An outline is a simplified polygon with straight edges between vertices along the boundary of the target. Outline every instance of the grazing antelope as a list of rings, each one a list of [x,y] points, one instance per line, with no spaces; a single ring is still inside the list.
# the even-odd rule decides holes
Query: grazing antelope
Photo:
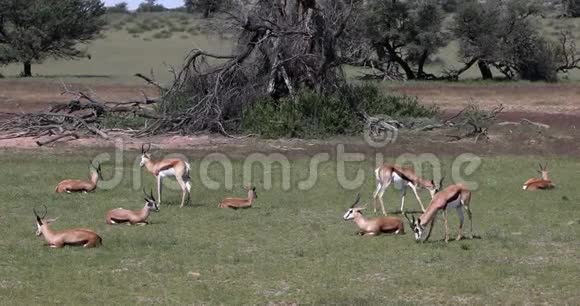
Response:
[[[255,200],[256,199],[258,198],[255,187],[250,187],[252,188],[247,188],[248,194],[247,193],[247,198],[226,198],[221,201],[218,205],[218,208],[231,208],[235,209],[242,208],[250,208]]]
[[[377,213],[377,201],[379,201],[384,215],[387,215],[382,198],[385,191],[390,184],[394,183],[394,188],[400,191],[401,199],[401,213],[404,209],[404,203],[407,187],[411,188],[424,213],[425,209],[417,192],[417,188],[424,188],[429,190],[432,199],[437,190],[433,180],[424,179],[416,175],[413,169],[402,167],[398,165],[389,164],[385,164],[375,170],[375,174],[377,186],[373,196],[374,213]]]
[[[541,178],[531,178],[526,181],[523,185],[523,190],[538,190],[553,189],[555,186],[549,178],[548,173],[547,164],[543,166],[540,163],[538,172],[541,176]]]
[[[162,197],[162,179],[165,177],[169,177],[174,176],[181,188],[182,192],[182,198],[180,207],[183,207],[186,194],[188,195],[188,201],[189,203],[190,196],[191,184],[189,174],[190,170],[190,166],[187,162],[180,159],[164,159],[157,161],[152,161],[150,151],[151,145],[149,144],[147,150],[143,144],[142,147],[142,153],[140,166],[145,168],[157,178],[158,205],[161,205]]]
[[[427,236],[423,241],[427,241],[430,235],[435,222],[436,216],[439,211],[442,211],[445,225],[445,242],[448,242],[449,238],[449,234],[447,213],[447,209],[455,208],[460,220],[457,239],[459,241],[462,237],[462,233],[464,221],[464,215],[463,210],[466,210],[470,223],[470,238],[473,238],[472,229],[472,213],[470,209],[471,192],[462,184],[458,183],[447,187],[443,190],[435,194],[435,195],[425,212],[417,219],[413,216],[411,220],[405,213],[405,216],[409,222],[411,228],[414,232],[415,240],[418,241],[422,239],[424,234],[426,225],[430,223],[430,227]],[[442,187],[443,177],[439,184],[438,188]]]
[[[380,217],[368,219],[364,218],[361,211],[366,208],[366,204],[364,207],[356,207],[360,200],[360,194],[358,194],[355,201],[343,216],[343,220],[354,220],[359,229],[358,235],[369,236],[377,235],[384,233],[404,234],[404,225],[401,219],[393,217]]]
[[[33,211],[36,217],[37,228],[36,233],[37,236],[43,235],[49,246],[53,248],[61,248],[66,245],[79,246],[81,245],[86,248],[97,247],[102,245],[102,238],[92,230],[81,228],[58,231],[54,231],[49,228],[49,224],[55,221],[57,219],[45,219],[47,211],[46,206],[43,205],[46,210],[41,218],[34,207]]]
[[[125,223],[132,225],[144,225],[148,224],[147,219],[151,211],[158,212],[159,208],[151,190],[150,195],[147,195],[143,189],[145,196],[145,204],[143,208],[139,210],[129,210],[121,208],[113,209],[108,211],[106,215],[106,223],[112,225],[116,224]]]
[[[90,164],[90,169],[89,180],[77,180],[67,179],[60,182],[55,188],[55,192],[60,193],[65,192],[69,193],[76,192],[81,192],[85,193],[94,191],[96,189],[98,180],[103,178],[102,177],[101,165],[97,163],[96,167],[92,164]]]

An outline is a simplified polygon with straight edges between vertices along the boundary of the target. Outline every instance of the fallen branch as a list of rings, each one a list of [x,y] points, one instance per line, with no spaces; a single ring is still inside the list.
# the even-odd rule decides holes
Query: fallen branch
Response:
[[[78,134],[70,132],[67,132],[67,133],[56,136],[43,141],[40,141],[40,140],[36,142],[38,146],[41,146],[49,144],[59,140],[63,138],[72,137],[75,139],[77,139],[79,138]]]
[[[518,125],[531,125],[541,129],[548,129],[551,127],[548,125],[543,123],[535,122],[525,118],[524,118],[517,122],[507,121],[499,123],[498,124],[499,126]]]
[[[165,88],[159,84],[159,83],[148,77],[147,77],[140,73],[137,73],[133,75],[137,77],[138,77],[144,80],[148,83],[154,86],[155,86],[160,90],[165,91]]]

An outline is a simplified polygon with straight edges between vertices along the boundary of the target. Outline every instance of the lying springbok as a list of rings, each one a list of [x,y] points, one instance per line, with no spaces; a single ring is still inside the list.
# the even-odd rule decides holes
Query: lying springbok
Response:
[[[389,164],[385,164],[375,170],[375,177],[377,186],[373,196],[374,213],[377,213],[377,200],[379,201],[384,215],[387,215],[382,198],[385,191],[393,181],[395,189],[401,191],[401,212],[404,212],[404,203],[407,187],[411,188],[423,212],[425,212],[424,206],[416,190],[421,187],[429,190],[432,199],[437,190],[433,180],[424,179],[416,175],[414,170],[397,165]]]
[[[111,225],[125,223],[132,225],[144,225],[148,224],[147,219],[149,216],[151,211],[158,212],[159,208],[151,190],[150,195],[147,195],[143,189],[145,196],[145,204],[143,208],[139,210],[129,210],[121,208],[112,209],[107,212],[106,217],[106,223]]]
[[[90,164],[89,168],[90,170],[89,177],[91,178],[88,180],[77,180],[67,179],[60,182],[55,188],[55,192],[60,193],[66,192],[68,193],[77,192],[81,192],[85,193],[94,191],[96,189],[98,180],[102,178],[101,166],[97,162],[97,166]]]
[[[36,222],[37,226],[36,235],[38,236],[42,235],[45,239],[50,247],[55,248],[61,248],[66,245],[77,246],[81,245],[86,248],[98,247],[98,246],[102,245],[102,238],[92,230],[81,228],[56,231],[50,230],[49,224],[55,221],[57,219],[45,219],[47,211],[46,205],[45,207],[43,204],[45,211],[41,218],[34,207],[33,210],[36,217]]]
[[[540,190],[553,189],[555,186],[549,178],[548,173],[547,164],[543,166],[540,163],[538,172],[541,176],[541,178],[531,178],[526,181],[523,185],[523,190],[529,190],[531,191],[536,190]]]
[[[358,194],[355,201],[343,216],[343,220],[354,220],[359,229],[358,235],[368,236],[372,236],[384,233],[404,234],[404,225],[401,219],[393,217],[379,217],[367,219],[363,216],[361,211],[366,208],[366,204],[364,207],[356,207],[360,200],[360,194]]]
[[[460,220],[456,241],[462,239],[462,233],[464,221],[463,209],[466,211],[470,222],[470,238],[473,238],[472,229],[472,213],[470,209],[471,192],[463,184],[459,183],[447,187],[443,190],[435,194],[435,195],[427,209],[417,220],[413,215],[411,220],[405,212],[405,216],[409,222],[411,228],[414,232],[415,238],[416,241],[420,241],[423,237],[426,225],[430,223],[430,227],[428,233],[423,242],[427,241],[429,238],[438,212],[442,210],[445,227],[445,242],[449,242],[449,235],[447,209],[455,208]],[[438,188],[442,187],[443,178],[441,178]]]
[[[221,201],[218,205],[218,208],[230,208],[234,209],[243,208],[250,208],[255,200],[258,198],[255,187],[250,187],[252,188],[246,188],[248,193],[247,194],[247,198],[226,198]]]
[[[186,194],[188,195],[188,203],[190,199],[191,184],[189,174],[190,166],[187,162],[180,159],[164,159],[156,161],[152,161],[150,152],[151,146],[149,143],[147,150],[144,145],[142,145],[140,166],[145,168],[157,178],[158,205],[161,205],[162,197],[162,179],[165,177],[175,177],[182,190],[182,198],[180,207],[183,207]]]

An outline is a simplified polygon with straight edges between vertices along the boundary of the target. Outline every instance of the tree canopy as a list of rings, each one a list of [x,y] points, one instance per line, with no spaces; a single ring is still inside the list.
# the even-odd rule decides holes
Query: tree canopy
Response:
[[[79,43],[83,44],[95,39],[103,28],[106,23],[100,18],[105,12],[104,4],[99,0],[55,0],[51,1],[39,0],[0,0],[0,48],[0,63],[20,62],[24,64],[23,76],[31,76],[31,63],[40,62],[48,57],[71,59],[87,56],[85,52],[79,48]]]

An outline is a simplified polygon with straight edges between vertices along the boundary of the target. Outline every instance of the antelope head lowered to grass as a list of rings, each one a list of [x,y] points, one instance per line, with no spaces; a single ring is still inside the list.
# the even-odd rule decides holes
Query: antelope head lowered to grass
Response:
[[[248,192],[247,198],[226,198],[221,201],[218,205],[218,208],[231,208],[235,209],[242,208],[250,208],[255,200],[256,199],[258,198],[255,187],[250,187],[252,188],[247,188],[247,192]]]
[[[448,216],[447,209],[455,208],[459,218],[458,236],[455,240],[460,240],[463,236],[462,232],[464,223],[464,210],[467,214],[470,222],[470,238],[473,238],[472,217],[472,213],[470,208],[471,196],[471,191],[466,188],[463,184],[460,183],[449,186],[437,193],[435,195],[425,212],[418,218],[412,215],[412,219],[405,214],[410,226],[414,233],[415,240],[424,242],[428,240],[432,231],[438,211],[442,211],[444,220],[445,230],[445,242],[449,242]],[[438,189],[442,188],[443,178],[441,178]],[[430,224],[429,230],[426,233],[425,227]]]
[[[367,219],[363,216],[361,211],[366,208],[366,204],[364,207],[356,207],[360,200],[360,194],[358,194],[355,201],[343,216],[343,220],[354,220],[359,229],[359,235],[368,236],[377,235],[384,233],[404,234],[404,224],[401,219],[394,217],[379,217]]]
[[[148,224],[147,219],[151,211],[158,212],[159,208],[157,203],[153,195],[153,191],[151,189],[150,195],[147,195],[143,189],[145,196],[145,204],[143,208],[139,210],[129,210],[121,208],[112,209],[107,212],[106,217],[106,223],[112,225],[116,224],[125,223],[132,225],[143,225]]]
[[[186,193],[188,196],[188,203],[190,198],[191,186],[190,177],[189,175],[190,167],[189,163],[180,159],[164,159],[156,161],[152,160],[150,152],[151,146],[149,143],[147,149],[142,145],[140,166],[145,168],[157,178],[158,205],[161,205],[162,193],[162,179],[165,177],[175,177],[182,191],[182,198],[180,207],[183,207],[185,201]]]
[[[553,189],[555,186],[549,178],[548,173],[547,165],[546,163],[543,167],[540,163],[538,172],[541,176],[541,178],[531,178],[526,181],[523,185],[523,190],[540,190]]]
[[[55,188],[55,192],[59,193],[68,192],[66,193],[79,192],[91,192],[96,189],[98,180],[102,178],[101,172],[102,173],[100,164],[97,163],[97,165],[90,164],[90,171],[89,175],[90,179],[88,180],[77,180],[67,179],[60,182]]]
[[[55,248],[61,248],[66,245],[77,246],[82,246],[86,248],[97,247],[102,245],[102,238],[92,230],[81,228],[56,231],[52,230],[49,226],[50,223],[55,221],[57,219],[45,219],[47,211],[47,207],[43,205],[44,209],[44,213],[41,218],[34,207],[33,210],[36,217],[36,222],[37,226],[36,235],[38,236],[42,235],[50,247]]]

